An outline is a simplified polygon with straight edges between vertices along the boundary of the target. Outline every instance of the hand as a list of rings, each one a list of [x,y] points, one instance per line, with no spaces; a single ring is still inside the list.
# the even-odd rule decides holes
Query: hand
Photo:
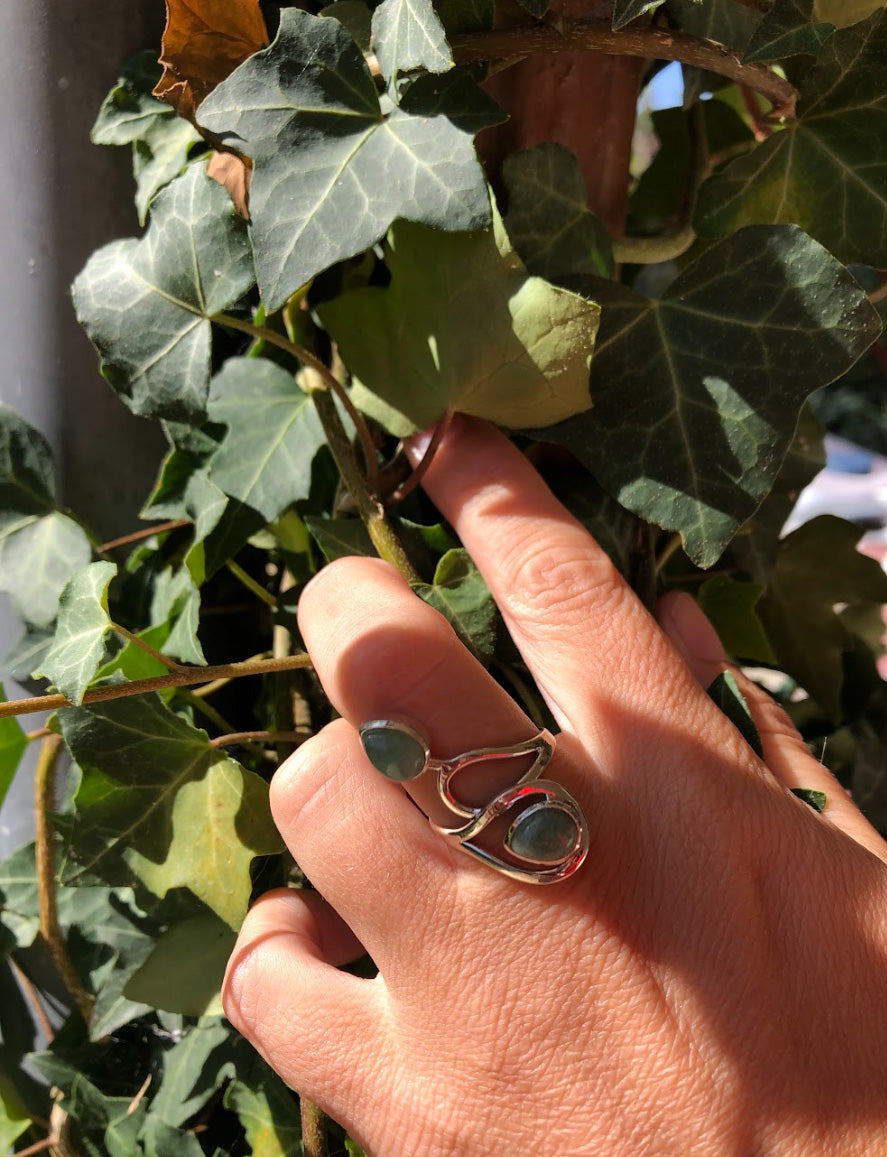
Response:
[[[412,720],[424,729],[435,757],[526,739],[538,729],[457,640],[449,625],[382,562],[354,558],[330,565],[308,586],[300,603],[300,627],[328,696],[343,717],[298,749],[271,784],[274,816],[293,855],[320,892],[272,892],[251,909],[232,958],[224,990],[227,1014],[288,1083],[322,1105],[375,1157],[712,1155],[790,1157],[887,1152],[887,848],[765,693],[743,684],[765,749],[762,764],[703,689],[727,663],[716,637],[688,595],[664,599],[657,626],[583,528],[559,505],[517,449],[484,423],[457,419],[437,453],[425,485],[482,570],[518,645],[563,732],[545,777],[561,782],[579,801],[590,825],[590,856],[573,878],[548,888],[513,882],[442,842],[401,788],[372,770],[357,739],[357,724],[378,717]],[[366,949],[379,967],[379,977],[365,981],[336,969]],[[792,786],[823,789],[829,800],[822,816],[789,793]]]

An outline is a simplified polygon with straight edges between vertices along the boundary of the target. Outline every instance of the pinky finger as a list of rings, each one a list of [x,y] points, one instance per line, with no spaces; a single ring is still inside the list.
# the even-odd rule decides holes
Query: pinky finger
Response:
[[[681,592],[664,597],[656,614],[661,626],[680,651],[697,679],[707,687],[723,669],[730,668],[747,703],[762,746],[764,762],[774,777],[789,790],[819,792],[825,796],[824,817],[883,861],[887,863],[887,843],[859,810],[835,776],[812,755],[803,739],[783,709],[765,692],[730,664],[713,628],[693,598]]]

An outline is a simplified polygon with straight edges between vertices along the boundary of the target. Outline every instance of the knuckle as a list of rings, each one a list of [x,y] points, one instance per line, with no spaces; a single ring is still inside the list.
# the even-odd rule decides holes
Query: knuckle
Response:
[[[608,561],[601,558],[596,551],[585,549],[579,542],[569,548],[545,549],[542,544],[525,538],[505,560],[512,600],[527,617],[542,625],[578,615],[608,615],[616,612],[624,602],[627,587]]]
[[[341,789],[342,777],[340,772],[350,760],[353,747],[353,732],[346,720],[337,720],[307,741],[281,766],[272,779],[270,787],[270,804],[273,818],[280,830],[291,830],[299,817],[319,804],[325,807],[330,803],[330,796],[336,796]]]

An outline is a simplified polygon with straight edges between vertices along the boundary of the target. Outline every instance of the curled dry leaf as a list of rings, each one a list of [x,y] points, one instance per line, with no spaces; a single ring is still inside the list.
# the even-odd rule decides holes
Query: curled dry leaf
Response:
[[[196,109],[205,97],[241,63],[269,42],[268,32],[257,0],[166,0],[167,20],[163,38],[160,62],[165,68],[153,94],[171,104],[181,116],[193,121]]]
[[[250,180],[252,167],[250,161],[237,154],[217,151],[212,155],[207,168],[207,175],[216,181],[227,190],[237,210],[244,219],[249,220],[249,211],[248,204]]]

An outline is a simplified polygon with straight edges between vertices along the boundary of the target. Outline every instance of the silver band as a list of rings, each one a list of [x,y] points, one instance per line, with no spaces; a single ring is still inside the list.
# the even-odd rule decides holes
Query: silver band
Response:
[[[425,737],[413,727],[395,720],[375,719],[360,725],[359,734],[372,764],[387,777],[403,782],[431,772],[442,802],[454,817],[466,822],[445,826],[429,821],[434,830],[451,843],[502,874],[519,881],[540,884],[556,883],[574,874],[587,856],[589,841],[588,825],[578,803],[560,784],[540,778],[553,753],[556,739],[545,729],[526,742],[500,747],[480,747],[441,761],[432,757]],[[467,766],[523,756],[533,756],[533,762],[512,787],[506,788],[483,806],[468,806],[454,792],[453,778]],[[482,846],[475,840],[493,821],[514,811],[514,816],[502,842],[504,856]],[[398,767],[378,754],[385,742],[401,748]]]

